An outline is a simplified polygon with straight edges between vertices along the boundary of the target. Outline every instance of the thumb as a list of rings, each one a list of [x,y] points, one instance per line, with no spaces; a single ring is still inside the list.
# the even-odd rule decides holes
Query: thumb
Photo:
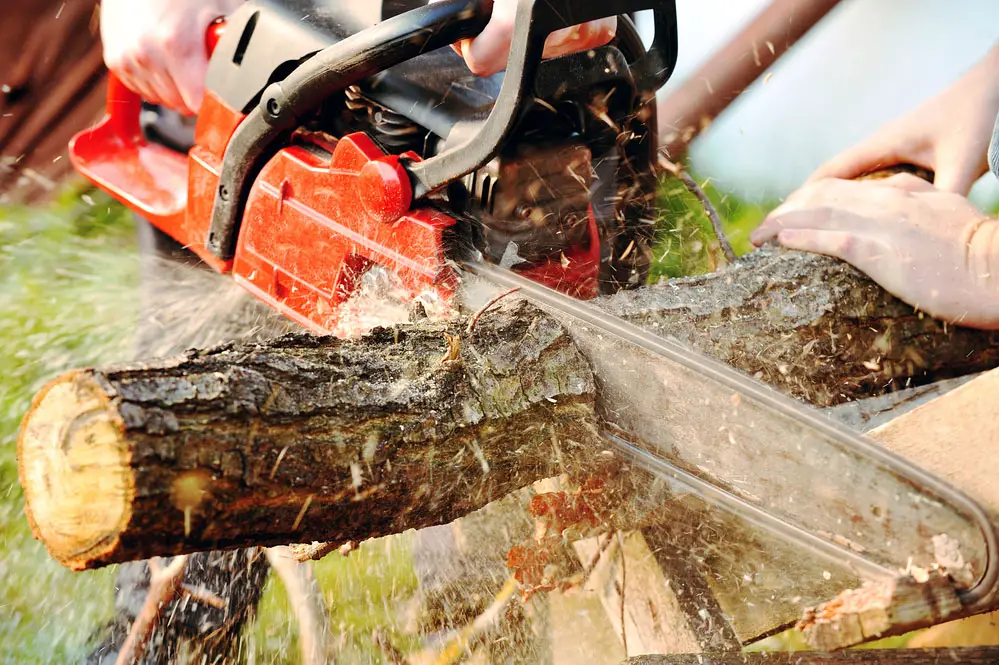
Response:
[[[974,183],[988,169],[984,158],[980,164],[976,164],[971,160],[966,159],[953,163],[944,165],[936,171],[933,185],[939,190],[963,195],[967,195]]]
[[[912,157],[904,156],[899,150],[889,149],[882,143],[867,142],[849,149],[837,155],[821,166],[810,176],[806,182],[812,182],[827,178],[851,180],[868,173],[899,164],[912,162]]]
[[[204,93],[204,83],[207,72],[207,58],[205,54],[200,53],[180,59],[173,63],[170,73],[185,104],[187,113],[195,114],[199,111],[203,101]]]

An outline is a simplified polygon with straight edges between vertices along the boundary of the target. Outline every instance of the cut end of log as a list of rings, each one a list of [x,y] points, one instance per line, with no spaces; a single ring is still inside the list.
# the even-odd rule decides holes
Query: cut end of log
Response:
[[[22,423],[18,441],[18,465],[21,484],[25,491],[26,513],[34,535],[45,544],[50,554],[64,565],[75,570],[86,568],[116,547],[118,537],[130,519],[134,482],[130,466],[130,454],[123,438],[124,425],[118,412],[90,373],[78,370],[57,378],[38,394]],[[66,413],[77,414],[71,419],[66,419]]]

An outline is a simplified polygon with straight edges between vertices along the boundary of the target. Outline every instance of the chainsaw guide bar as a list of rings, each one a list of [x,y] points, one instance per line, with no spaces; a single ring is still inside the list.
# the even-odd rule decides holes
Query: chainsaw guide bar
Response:
[[[931,536],[945,535],[959,541],[964,559],[970,563],[977,581],[957,592],[968,613],[990,606],[996,596],[999,571],[997,530],[983,508],[961,491],[828,417],[719,362],[668,339],[494,265],[470,261],[462,264],[467,273],[502,290],[514,289],[561,321],[593,366],[599,385],[598,408],[605,422],[605,438],[611,450],[658,477],[671,480],[705,500],[807,552],[857,573],[862,580],[898,576],[915,565],[933,567]],[[848,488],[850,516],[842,511],[844,484]]]

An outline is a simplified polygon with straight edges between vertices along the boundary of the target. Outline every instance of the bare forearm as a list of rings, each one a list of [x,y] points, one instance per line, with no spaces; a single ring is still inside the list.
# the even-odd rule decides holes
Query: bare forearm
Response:
[[[981,311],[975,312],[968,324],[976,327],[992,330],[999,330],[999,219],[990,218],[982,221],[972,230],[970,238],[967,243],[968,271],[982,296]]]

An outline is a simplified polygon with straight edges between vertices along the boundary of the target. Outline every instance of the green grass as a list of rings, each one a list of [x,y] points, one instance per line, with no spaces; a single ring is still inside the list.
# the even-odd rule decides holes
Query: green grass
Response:
[[[714,270],[718,263],[718,244],[709,220],[700,203],[678,179],[670,177],[663,181],[658,207],[657,234],[650,281],[707,273]],[[709,181],[703,181],[694,176],[714,205],[722,220],[725,233],[738,256],[751,250],[749,234],[777,203],[752,204],[718,191]]]
[[[377,630],[397,649],[407,653],[419,647],[414,637],[403,634],[406,605],[416,592],[417,582],[412,566],[410,536],[404,536],[367,542],[346,558],[335,553],[315,564],[316,578],[325,595],[330,619],[330,642],[336,653],[338,663],[351,664],[379,663],[383,661],[383,653],[373,640],[373,635]],[[296,665],[299,661],[297,630],[283,585],[276,575],[271,575],[266,585],[260,607],[259,618],[250,629],[247,641],[254,662],[263,665]]]
[[[43,663],[76,660],[89,632],[111,614],[111,570],[75,575],[57,565],[31,536],[23,514],[23,499],[17,480],[15,445],[17,427],[33,393],[62,370],[101,361],[127,359],[138,303],[136,288],[138,274],[130,216],[104,196],[68,191],[49,208],[8,208],[0,211],[0,440],[0,645],[0,660],[15,663]]]
[[[17,477],[15,448],[18,425],[34,393],[57,374],[70,368],[129,359],[139,307],[139,268],[131,214],[102,194],[72,188],[51,205],[33,208],[0,208],[0,488],[0,663],[59,663],[79,661],[89,648],[89,635],[113,615],[113,568],[74,574],[55,563],[31,535],[23,513],[23,498]],[[388,627],[387,635],[398,648],[412,648],[394,622],[416,587],[406,538],[394,539],[394,551],[387,550],[384,542],[371,543],[348,557],[331,556],[317,565],[316,572],[329,601],[331,619],[343,662],[378,662],[380,653],[371,638],[373,628]],[[281,582],[272,576],[247,643],[257,663],[290,664],[299,662],[295,629]]]

